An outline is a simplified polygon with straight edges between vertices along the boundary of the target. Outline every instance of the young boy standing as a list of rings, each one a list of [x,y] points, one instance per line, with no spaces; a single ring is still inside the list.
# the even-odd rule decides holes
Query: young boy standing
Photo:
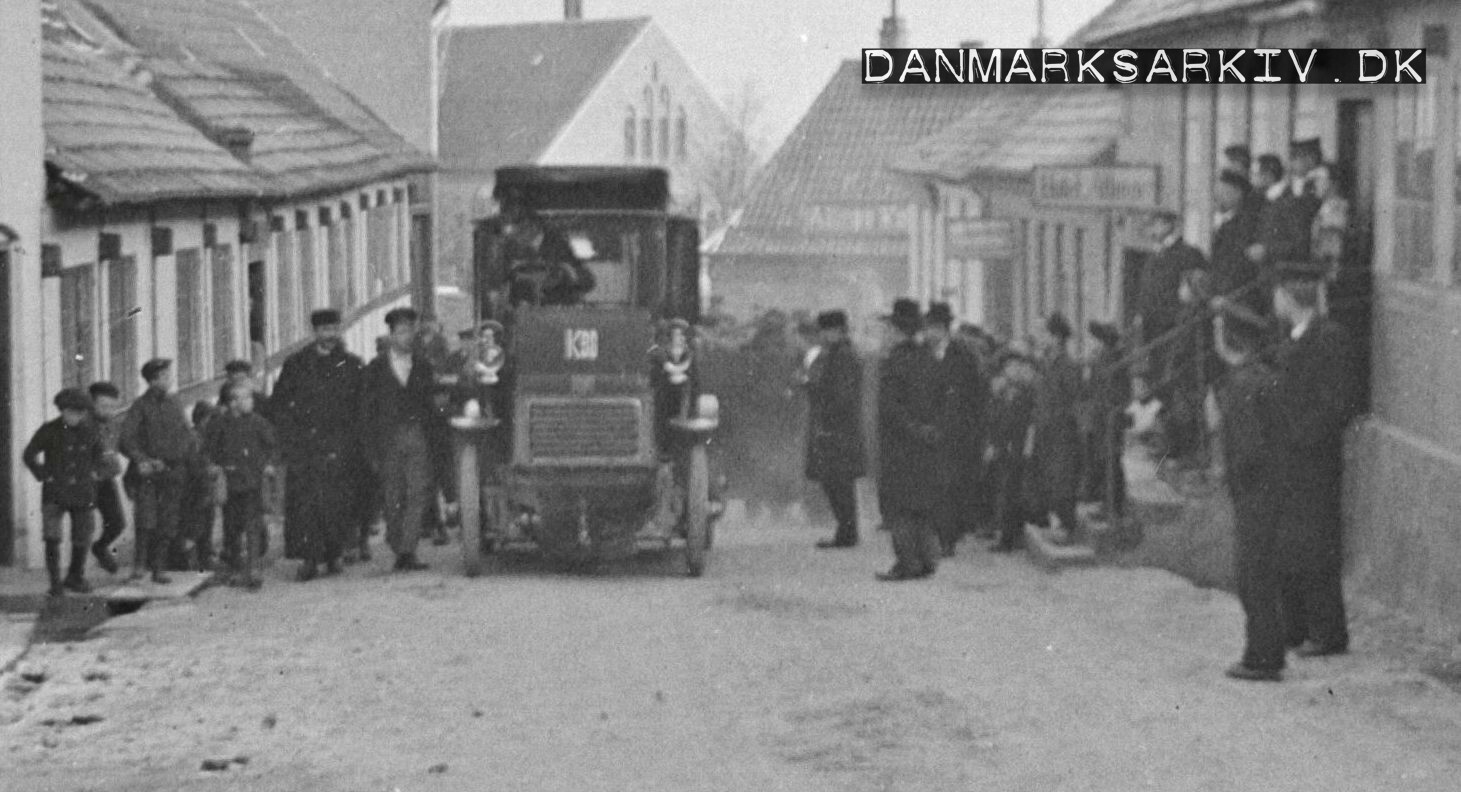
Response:
[[[265,419],[254,412],[254,391],[249,381],[232,383],[224,390],[221,411],[209,421],[204,431],[204,453],[214,469],[226,477],[227,495],[223,505],[223,561],[233,575],[232,583],[256,589],[262,584],[255,573],[255,563],[259,553],[263,511],[262,487],[265,476],[272,474],[277,445],[273,428]]]
[[[91,385],[88,390],[93,403],[92,420],[97,429],[105,450],[106,463],[98,481],[97,506],[102,521],[101,534],[92,545],[92,553],[101,569],[115,575],[119,568],[112,545],[124,532],[126,521],[118,480],[123,472],[123,463],[118,448],[121,425],[122,403],[119,389],[111,382],[99,381]]]
[[[84,578],[84,567],[93,529],[92,511],[96,506],[97,480],[105,465],[105,450],[96,427],[89,419],[93,405],[88,395],[79,389],[69,388],[58,393],[54,401],[62,416],[41,425],[23,452],[23,462],[42,485],[43,536],[51,596],[61,596],[68,590],[88,594],[91,590]],[[60,569],[63,518],[69,516],[71,525],[71,553],[68,573],[63,582]]]

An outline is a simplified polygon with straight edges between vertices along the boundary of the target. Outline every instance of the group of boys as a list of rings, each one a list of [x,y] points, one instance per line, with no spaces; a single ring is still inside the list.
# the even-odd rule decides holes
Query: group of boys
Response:
[[[271,471],[277,444],[268,422],[254,413],[253,387],[246,378],[232,377],[223,389],[217,411],[198,432],[189,422],[172,390],[172,361],[160,358],[145,362],[140,371],[147,388],[124,413],[119,389],[113,383],[97,382],[88,389],[66,388],[53,399],[61,415],[39,427],[22,454],[24,463],[42,485],[42,530],[51,596],[92,591],[84,575],[88,551],[102,569],[114,574],[119,568],[112,546],[126,526],[118,476],[135,506],[137,558],[133,579],[149,570],[154,583],[168,584],[167,567],[176,565],[180,543],[204,536],[189,527],[194,492],[200,482],[217,481],[218,502],[224,502],[224,545],[221,559],[225,576],[256,589],[259,582],[248,560],[257,555],[264,479]],[[211,565],[211,505],[206,523],[206,537],[194,543],[200,567]],[[70,520],[70,556],[66,574],[62,576],[63,521]],[[93,541],[94,511],[101,512],[103,533]]]
[[[344,348],[339,310],[321,309],[311,315],[313,339],[285,361],[270,398],[257,389],[248,361],[230,362],[216,406],[200,400],[190,421],[173,389],[173,362],[162,357],[140,367],[146,389],[124,412],[119,388],[108,382],[62,390],[54,399],[61,416],[39,427],[22,458],[42,486],[43,535],[51,595],[90,592],[85,572],[88,551],[109,574],[120,569],[112,547],[126,525],[118,476],[134,505],[137,557],[132,576],[168,584],[170,568],[212,569],[228,582],[256,590],[261,585],[256,562],[268,550],[263,518],[269,485],[281,464],[285,467],[285,557],[301,559],[300,581],[339,572],[349,553],[369,561],[369,526],[382,510],[397,571],[425,569],[415,552],[429,520],[443,516],[431,507],[439,490],[447,495],[446,520],[455,517],[445,422],[444,380],[417,339],[418,313],[407,307],[388,312],[386,343],[369,365]],[[489,337],[485,355],[467,353],[484,344],[466,343],[456,363],[474,384],[501,365]],[[215,566],[212,542],[214,507],[222,510],[223,545]],[[63,523],[70,519],[70,563],[62,575]],[[94,510],[102,512],[102,534],[93,541]],[[490,326],[473,332],[491,337]]]

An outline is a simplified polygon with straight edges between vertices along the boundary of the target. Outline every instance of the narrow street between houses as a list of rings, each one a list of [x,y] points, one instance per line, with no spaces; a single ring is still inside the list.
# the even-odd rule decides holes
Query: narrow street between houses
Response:
[[[705,578],[684,579],[675,555],[647,555],[593,577],[558,573],[529,557],[510,559],[488,577],[464,579],[456,545],[431,550],[427,573],[388,574],[388,557],[311,584],[288,583],[289,566],[277,562],[262,593],[211,588],[192,600],[155,605],[105,623],[88,642],[35,645],[15,672],[0,679],[0,789],[20,791],[306,790],[362,792],[433,790],[754,790],[1454,790],[1461,767],[1461,699],[1444,686],[1377,653],[1362,631],[1349,657],[1293,662],[1284,684],[1239,683],[1221,675],[1240,649],[1241,613],[1233,597],[1154,570],[1098,568],[1045,573],[1020,556],[991,555],[967,542],[932,580],[889,584],[872,579],[890,561],[886,535],[868,530],[854,551],[815,551],[816,530],[759,519],[722,524]]]

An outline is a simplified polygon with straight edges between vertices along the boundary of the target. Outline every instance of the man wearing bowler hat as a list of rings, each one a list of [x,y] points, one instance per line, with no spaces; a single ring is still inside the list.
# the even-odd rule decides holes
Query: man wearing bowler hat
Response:
[[[925,318],[925,335],[928,348],[935,360],[935,372],[941,405],[939,420],[940,503],[935,518],[942,554],[946,557],[953,556],[959,539],[974,528],[973,521],[977,513],[985,435],[985,409],[987,398],[987,386],[977,354],[968,343],[951,335],[953,316],[950,305],[944,302],[932,302]]]
[[[815,318],[821,351],[810,368],[806,388],[809,404],[807,439],[806,476],[810,480],[819,482],[827,498],[837,524],[834,538],[816,543],[822,549],[855,547],[859,540],[856,480],[866,474],[865,450],[862,429],[862,364],[849,339],[847,314],[840,310],[824,311]]]
[[[1246,176],[1240,172],[1229,170],[1221,172],[1215,191],[1217,209],[1210,249],[1215,293],[1225,295],[1246,287],[1239,299],[1254,311],[1261,313],[1266,310],[1267,291],[1260,282],[1259,268],[1248,256],[1246,251],[1257,238],[1260,216],[1250,198],[1255,193]]]
[[[1307,262],[1288,262],[1277,270],[1279,284],[1274,293],[1274,314],[1289,331],[1273,355],[1278,377],[1274,395],[1278,479],[1277,554],[1283,566],[1282,602],[1287,642],[1301,658],[1347,652],[1348,636],[1341,582],[1342,561],[1341,526],[1344,431],[1357,411],[1357,378],[1353,345],[1344,329],[1318,312],[1319,285],[1325,273],[1321,266]]]
[[[917,303],[908,299],[897,299],[891,313],[882,317],[889,327],[891,346],[881,365],[878,401],[879,464],[878,491],[880,510],[890,531],[896,560],[890,572],[878,574],[878,580],[901,581],[933,576],[940,548],[931,522],[939,503],[938,423],[942,408],[934,357],[918,338],[924,321]]]
[[[319,309],[310,316],[315,338],[308,346],[285,359],[271,399],[271,414],[281,439],[286,467],[285,556],[302,561],[298,578],[306,582],[317,576],[322,565],[328,573],[339,573],[343,549],[350,539],[351,511],[364,494],[357,473],[359,469],[355,407],[359,398],[363,365],[360,358],[346,350],[341,334],[341,314],[335,309]]]

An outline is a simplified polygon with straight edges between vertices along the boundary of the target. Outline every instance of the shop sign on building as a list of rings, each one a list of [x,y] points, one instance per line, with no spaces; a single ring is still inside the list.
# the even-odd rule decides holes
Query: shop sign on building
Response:
[[[946,256],[959,259],[1004,259],[1013,258],[1015,254],[1015,237],[1011,221],[967,218],[948,218],[946,222]]]
[[[1036,167],[1034,177],[1034,202],[1039,205],[1058,207],[1110,209],[1152,209],[1158,206],[1158,169],[1154,166],[1077,166],[1073,167]]]

